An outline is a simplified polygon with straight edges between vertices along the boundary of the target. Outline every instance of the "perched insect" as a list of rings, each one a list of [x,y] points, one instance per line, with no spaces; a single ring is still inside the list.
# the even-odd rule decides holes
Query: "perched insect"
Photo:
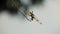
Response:
[[[18,12],[21,12],[24,15],[25,18],[29,20],[26,15],[28,13],[29,10],[28,10],[29,6],[35,5],[35,4],[41,4],[43,2],[43,0],[29,0],[29,2],[28,1],[26,3],[25,0],[0,0],[0,13],[2,10],[8,10],[11,14],[18,14]],[[37,21],[40,21],[35,18],[35,15],[33,14],[33,12],[30,12],[31,15],[28,16],[31,16],[31,20],[36,19]],[[21,8],[23,8],[21,9]],[[30,3],[29,2],[30,2]],[[20,9],[20,10],[19,9]]]
[[[41,24],[43,23],[39,21],[38,17],[33,14],[33,10],[32,12],[30,12],[26,15],[30,16],[32,21],[34,20],[32,19],[34,19]]]

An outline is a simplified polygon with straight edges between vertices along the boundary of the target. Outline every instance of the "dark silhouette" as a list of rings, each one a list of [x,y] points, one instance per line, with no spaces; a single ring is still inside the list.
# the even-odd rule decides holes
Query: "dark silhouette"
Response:
[[[18,10],[20,7],[24,7],[25,11],[27,11],[29,6],[25,5],[22,4],[20,0],[0,0],[0,12],[3,10],[7,10],[12,14],[17,14]],[[37,4],[42,2],[44,0],[31,0],[32,5]],[[32,20],[33,20],[33,19],[32,18]]]

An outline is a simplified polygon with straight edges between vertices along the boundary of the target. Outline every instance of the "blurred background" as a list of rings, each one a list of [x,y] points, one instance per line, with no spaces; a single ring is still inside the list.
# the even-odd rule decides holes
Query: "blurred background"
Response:
[[[9,13],[5,11],[5,12],[0,13],[0,34],[60,34],[60,0],[45,0],[43,4],[44,5],[37,5],[31,6],[29,7],[29,11],[33,11],[35,15],[37,15],[40,20],[41,20],[42,24],[40,24],[34,20],[35,21],[30,22],[23,17],[21,13],[20,13],[17,15],[12,16],[9,14],[7,14]]]

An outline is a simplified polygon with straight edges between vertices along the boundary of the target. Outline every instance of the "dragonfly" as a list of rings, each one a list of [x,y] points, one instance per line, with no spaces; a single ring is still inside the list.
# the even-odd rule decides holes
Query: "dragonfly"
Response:
[[[24,14],[24,13],[20,11],[27,20],[31,22],[31,20],[32,22],[34,18],[39,24],[43,24],[42,23],[35,14],[34,15],[32,10],[32,12],[28,11],[27,14]],[[31,18],[32,19],[28,19],[27,16],[30,16]]]
[[[33,15],[33,11],[31,12],[30,12],[26,15],[30,16],[32,21],[34,20],[32,19],[34,19],[41,24],[42,24],[42,23],[34,13]]]

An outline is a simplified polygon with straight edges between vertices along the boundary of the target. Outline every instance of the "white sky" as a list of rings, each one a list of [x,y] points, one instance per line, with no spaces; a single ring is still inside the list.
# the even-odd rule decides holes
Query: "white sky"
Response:
[[[30,22],[26,20],[22,19],[22,17],[25,18],[22,16],[18,16],[20,15],[14,16],[13,17],[9,15],[10,14],[3,12],[5,13],[0,14],[0,34],[60,34],[60,18],[59,14],[60,12],[58,11],[57,10],[57,1],[55,0],[45,0],[44,6],[34,6],[33,8],[33,5],[30,9],[30,11],[34,11],[34,14],[36,14],[42,22],[43,24],[40,25],[39,23],[35,21],[31,22]]]

